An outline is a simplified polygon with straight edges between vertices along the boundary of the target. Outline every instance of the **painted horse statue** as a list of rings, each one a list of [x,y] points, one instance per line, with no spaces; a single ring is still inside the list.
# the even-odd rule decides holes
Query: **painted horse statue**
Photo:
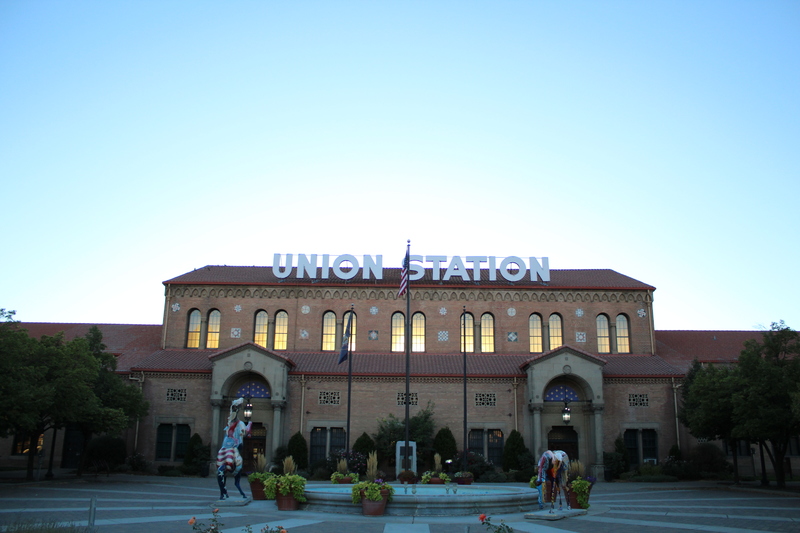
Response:
[[[217,456],[217,478],[220,489],[220,499],[223,500],[229,497],[226,487],[226,480],[229,473],[234,476],[235,484],[242,497],[247,498],[240,485],[243,462],[241,454],[241,449],[244,438],[250,434],[252,422],[245,423],[239,420],[237,416],[239,408],[244,402],[244,398],[239,398],[231,404],[228,420],[224,430],[224,439]]]
[[[562,503],[561,496],[562,490],[567,501],[567,509],[570,510],[569,500],[567,492],[567,480],[569,468],[569,459],[567,453],[559,450],[555,451],[547,450],[541,457],[538,464],[538,476],[536,482],[537,486],[543,484],[547,481],[550,481],[550,493],[548,496],[551,504],[550,513],[554,512],[555,497],[557,493],[559,497],[559,510],[562,510]]]

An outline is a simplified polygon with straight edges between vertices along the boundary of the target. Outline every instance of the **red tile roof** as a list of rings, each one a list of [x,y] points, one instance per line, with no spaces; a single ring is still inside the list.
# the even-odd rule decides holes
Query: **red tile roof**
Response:
[[[187,372],[194,372],[211,373],[212,369],[212,365],[209,358],[217,353],[219,350],[177,349],[170,349],[166,350],[159,350],[144,358],[131,367],[131,371]]]
[[[603,368],[603,375],[606,377],[679,377],[683,376],[684,372],[669,363],[657,355],[633,355],[603,354],[603,358],[608,362]]]
[[[703,362],[728,362],[737,360],[744,346],[745,341],[753,339],[761,341],[762,333],[758,331],[681,331],[660,330],[655,332],[656,344],[656,352],[671,364],[679,368],[682,372],[686,372],[694,359]]]
[[[325,280],[295,279],[294,274],[282,279],[273,276],[272,267],[240,266],[219,266],[209,265],[162,282],[166,284],[185,285],[280,285],[284,286],[313,285],[365,287],[399,286],[400,268],[383,268],[383,280],[368,279],[364,280],[360,271],[352,280],[343,280],[333,277]],[[609,269],[593,270],[550,270],[550,282],[523,280],[516,282],[508,282],[499,275],[497,281],[488,281],[489,270],[482,270],[481,282],[467,282],[457,277],[444,281],[432,279],[432,269],[426,269],[424,277],[417,281],[411,282],[411,288],[449,287],[454,288],[468,288],[492,286],[562,289],[600,289],[655,290],[651,286]]]

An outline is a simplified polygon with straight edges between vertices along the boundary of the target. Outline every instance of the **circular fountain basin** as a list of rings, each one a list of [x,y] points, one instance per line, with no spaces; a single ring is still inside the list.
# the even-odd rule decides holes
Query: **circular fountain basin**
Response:
[[[395,490],[393,498],[386,507],[385,515],[394,516],[457,516],[485,514],[516,513],[538,509],[538,492],[530,488],[498,485],[483,485],[455,486],[458,491],[454,494],[452,489],[448,492],[443,485],[408,485],[392,484]],[[354,514],[361,514],[361,504],[352,504],[351,495],[352,485],[306,485],[305,495],[308,500],[307,511]]]

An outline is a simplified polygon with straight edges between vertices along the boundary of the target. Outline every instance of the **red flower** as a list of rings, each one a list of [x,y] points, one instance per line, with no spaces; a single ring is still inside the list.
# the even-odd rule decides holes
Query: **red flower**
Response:
[[[196,521],[196,518],[194,517],[192,517],[188,522],[189,525],[194,525]]]
[[[480,516],[479,514],[479,519],[481,522],[482,523],[486,520],[487,516],[485,514],[481,514]]]

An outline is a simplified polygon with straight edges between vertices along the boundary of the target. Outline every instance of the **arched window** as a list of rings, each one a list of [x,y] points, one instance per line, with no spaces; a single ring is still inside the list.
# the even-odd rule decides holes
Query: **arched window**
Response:
[[[288,313],[284,311],[279,311],[275,316],[275,329],[273,346],[275,350],[286,350],[288,346]]]
[[[405,351],[405,337],[404,333],[405,329],[405,317],[403,313],[399,312],[395,312],[391,318],[391,352],[401,352]]]
[[[619,353],[630,353],[628,318],[624,315],[621,314],[616,317],[616,329],[617,351]]]
[[[215,349],[219,347],[221,314],[218,310],[212,310],[209,314],[207,330],[207,337],[206,348]]]
[[[337,349],[336,344],[336,317],[335,313],[331,311],[326,311],[323,316],[322,327],[322,344],[321,349],[324,351],[333,351]]]
[[[353,314],[352,320],[350,336],[349,343],[350,351],[356,351],[357,316],[354,312],[350,311],[346,311],[343,316],[343,335],[345,334],[350,315]]]
[[[189,314],[187,333],[187,348],[199,348],[201,324],[201,314],[199,310],[193,309]]]
[[[542,317],[538,314],[534,313],[529,318],[529,326],[530,348],[530,353],[540,353],[543,351],[542,340]]]
[[[470,313],[464,313],[462,317],[460,337],[461,335],[461,352],[474,353],[474,316]]]
[[[610,353],[610,342],[609,321],[607,315],[601,314],[596,317],[597,339],[597,345],[598,353]]]
[[[484,313],[481,317],[481,352],[487,353],[491,353],[495,351],[494,340],[495,340],[494,327],[494,317],[489,313]]]
[[[549,325],[550,333],[549,331],[550,348],[551,350],[559,347],[563,345],[562,319],[560,315],[553,313],[549,318]]]
[[[261,310],[256,313],[255,319],[254,338],[254,343],[263,347],[267,347],[268,318],[268,315],[266,311]]]
[[[425,336],[426,318],[424,314],[420,312],[412,314],[412,344],[411,351],[416,352],[425,352]]]

